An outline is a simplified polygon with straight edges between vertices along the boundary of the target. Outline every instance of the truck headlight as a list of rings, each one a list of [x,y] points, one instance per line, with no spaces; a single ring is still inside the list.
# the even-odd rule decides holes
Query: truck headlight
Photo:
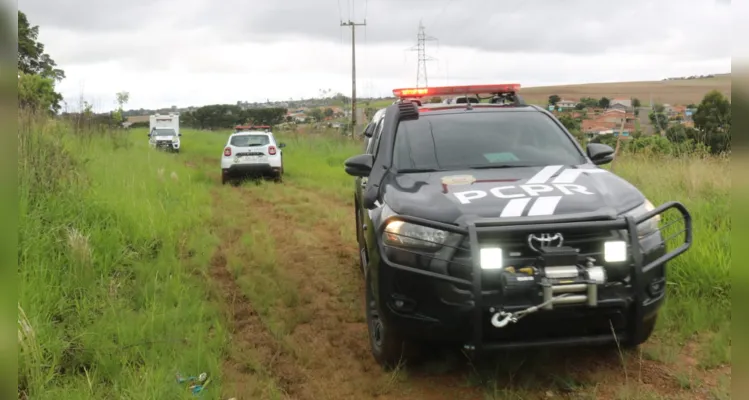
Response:
[[[387,224],[384,231],[383,240],[387,245],[406,247],[417,247],[431,249],[436,249],[441,247],[445,242],[449,236],[449,232],[399,220],[393,220]],[[386,205],[384,205],[381,214],[382,221],[397,214]]]
[[[637,225],[638,235],[640,239],[651,234],[659,230],[659,225],[661,217],[660,215],[655,215],[655,216]],[[650,201],[646,199],[644,203],[640,206],[625,214],[636,218],[642,215],[655,209],[654,205]]]
[[[391,245],[400,246],[416,247],[437,248],[443,244],[447,238],[448,232],[424,226],[414,224],[398,220],[389,222],[385,229],[384,236],[385,242]]]

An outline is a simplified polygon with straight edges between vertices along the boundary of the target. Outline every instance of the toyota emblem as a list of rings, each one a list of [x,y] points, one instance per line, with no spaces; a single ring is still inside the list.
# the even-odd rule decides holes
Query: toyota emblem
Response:
[[[532,234],[528,235],[528,244],[531,249],[537,252],[540,252],[540,248],[545,247],[561,247],[564,241],[563,237],[561,233],[558,232],[554,234],[548,233],[537,234]]]

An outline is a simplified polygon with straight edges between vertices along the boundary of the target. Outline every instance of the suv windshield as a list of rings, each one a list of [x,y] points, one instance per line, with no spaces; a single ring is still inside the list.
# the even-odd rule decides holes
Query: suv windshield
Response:
[[[153,133],[155,137],[156,136],[173,136],[175,135],[175,131],[172,129],[154,129]]]
[[[563,131],[547,116],[538,112],[506,112],[466,112],[462,113],[422,116],[417,120],[403,121],[399,124],[396,135],[394,149],[394,165],[397,170],[456,170],[474,168],[510,167],[515,166],[576,165],[585,163],[585,158]]]
[[[238,147],[246,147],[261,146],[268,145],[270,142],[268,135],[236,135],[231,138],[230,145]]]

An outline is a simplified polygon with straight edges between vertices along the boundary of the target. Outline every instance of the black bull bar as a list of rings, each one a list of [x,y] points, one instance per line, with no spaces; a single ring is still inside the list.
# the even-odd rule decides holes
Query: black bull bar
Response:
[[[692,218],[685,206],[678,202],[667,202],[644,214],[636,217],[628,215],[620,216],[614,219],[601,219],[592,215],[586,216],[577,215],[571,216],[500,218],[477,219],[458,226],[415,217],[396,215],[387,218],[378,226],[377,235],[381,238],[387,225],[392,221],[398,220],[462,235],[467,235],[470,243],[472,277],[471,281],[444,274],[395,263],[388,258],[385,247],[393,247],[384,243],[381,239],[377,240],[382,260],[388,267],[443,281],[450,282],[470,287],[473,298],[472,335],[472,343],[466,345],[465,348],[479,355],[484,349],[522,347],[509,344],[486,345],[483,341],[483,318],[482,269],[480,263],[480,236],[485,233],[528,233],[553,230],[588,229],[615,230],[626,231],[628,255],[634,293],[633,316],[636,322],[644,317],[643,303],[646,287],[643,277],[646,273],[684,253],[692,245]],[[637,226],[641,223],[675,208],[683,217],[660,227],[659,232],[676,222],[684,220],[684,229],[662,240],[664,244],[677,235],[685,233],[684,242],[676,248],[651,261],[647,265],[643,265],[643,255],[638,234]],[[613,337],[590,336],[565,340],[553,340],[548,344],[577,344],[609,342]],[[636,324],[632,336],[640,336],[641,324]],[[398,250],[408,250],[398,246]],[[545,344],[541,342],[535,345]]]

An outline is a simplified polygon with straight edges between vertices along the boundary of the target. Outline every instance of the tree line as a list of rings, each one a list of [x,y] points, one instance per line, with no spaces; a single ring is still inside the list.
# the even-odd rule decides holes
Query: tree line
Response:
[[[283,122],[287,113],[287,109],[282,107],[266,108],[254,108],[244,109],[236,105],[228,104],[217,104],[200,107],[192,111],[185,112],[180,114],[180,126],[209,130],[232,128],[237,125],[276,125]]]

